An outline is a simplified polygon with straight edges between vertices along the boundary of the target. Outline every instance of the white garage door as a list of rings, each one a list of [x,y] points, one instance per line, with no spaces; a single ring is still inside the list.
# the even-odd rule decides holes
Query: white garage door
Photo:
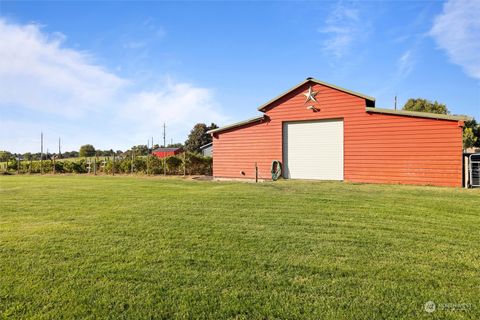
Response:
[[[343,120],[323,120],[325,121],[299,122],[288,122],[283,124],[283,149],[284,177],[294,179],[343,180]]]

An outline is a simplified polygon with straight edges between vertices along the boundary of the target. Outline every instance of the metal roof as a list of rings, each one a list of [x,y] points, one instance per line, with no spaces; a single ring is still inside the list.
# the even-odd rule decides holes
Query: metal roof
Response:
[[[209,142],[211,143],[208,143],[199,147],[201,149],[207,148],[213,144],[213,142]]]
[[[152,151],[153,152],[169,152],[176,151],[183,148],[179,147],[170,147],[170,148],[168,147],[164,148],[160,147],[162,148],[157,148]]]
[[[395,115],[415,117],[437,119],[455,121],[468,121],[473,119],[467,116],[450,115],[421,112],[412,111],[398,110],[366,107],[366,112],[373,113],[378,113]]]
[[[299,84],[281,94],[262,105],[258,108],[259,111],[263,111],[267,106],[286,95],[292,91],[295,90],[305,84],[309,82],[313,82],[322,85],[342,91],[351,94],[365,99],[369,101],[375,102],[375,98],[374,98],[370,96],[343,88],[314,78],[309,77],[305,80]]]
[[[473,119],[467,116],[449,115],[419,112],[401,110],[381,109],[383,108],[366,107],[366,112],[397,115],[415,117],[457,121],[468,121]],[[267,102],[258,108],[258,110],[263,112],[265,108],[277,100],[307,83],[312,82],[329,87],[363,98],[374,103],[375,102],[375,98],[328,83],[310,77],[299,84]],[[264,114],[260,116],[256,117],[207,131],[210,134],[219,132],[259,121],[266,118]]]
[[[215,133],[240,126],[255,122],[262,120],[266,116],[262,115],[260,116],[235,123],[218,128],[207,131],[209,134]]]

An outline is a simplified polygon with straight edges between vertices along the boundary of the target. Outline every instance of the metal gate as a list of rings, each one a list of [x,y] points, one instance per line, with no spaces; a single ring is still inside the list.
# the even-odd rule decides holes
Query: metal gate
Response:
[[[471,154],[469,157],[469,176],[470,186],[475,187],[480,187],[480,154],[476,153],[478,154]]]

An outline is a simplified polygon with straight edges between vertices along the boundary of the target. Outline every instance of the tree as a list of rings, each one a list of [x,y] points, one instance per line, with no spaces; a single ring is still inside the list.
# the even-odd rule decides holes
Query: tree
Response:
[[[463,135],[463,148],[466,149],[474,146],[477,141],[477,138],[474,133],[472,129],[473,128],[464,128]]]
[[[90,144],[82,145],[79,151],[79,156],[82,157],[90,157],[95,156],[95,150],[94,146]]]
[[[79,157],[79,152],[75,151],[66,151],[62,153],[62,157],[65,158],[74,158]]]
[[[13,159],[13,157],[12,153],[11,153],[7,151],[0,151],[0,162],[4,162],[9,161],[12,157]]]
[[[214,124],[216,123],[211,123],[209,127],[206,129],[211,130],[219,128],[218,125]],[[211,135],[210,137],[210,143],[211,141]]]
[[[172,144],[168,144],[167,147],[170,148],[183,148],[183,144],[181,143],[174,143]]]
[[[148,145],[138,145],[133,147],[132,146],[132,151],[134,151],[136,156],[143,155],[147,155],[149,154],[149,150],[147,146]]]
[[[438,102],[436,101],[432,102],[426,99],[418,98],[416,99],[410,98],[405,104],[403,107],[403,110],[410,111],[422,112],[426,112],[440,114],[449,114],[449,111],[446,105]]]
[[[214,129],[219,127],[213,123],[209,126],[203,123],[197,123],[192,129],[185,143],[185,150],[192,152],[200,152],[200,147],[213,141],[210,134],[207,134],[207,131]]]
[[[463,138],[463,145],[464,149],[466,149],[472,147],[480,147],[480,124],[477,123],[475,119],[473,119],[469,121],[466,121],[464,125]]]

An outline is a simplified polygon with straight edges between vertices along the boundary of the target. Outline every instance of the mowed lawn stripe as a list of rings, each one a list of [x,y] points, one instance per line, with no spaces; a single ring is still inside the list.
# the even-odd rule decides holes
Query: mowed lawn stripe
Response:
[[[475,319],[480,317],[480,190],[329,182],[284,181],[260,184],[138,177],[48,176],[2,176],[0,181],[0,315],[4,318],[130,318],[230,318],[333,319],[430,318]],[[429,299],[438,303],[467,304],[466,310],[438,310],[429,315],[422,307]]]

